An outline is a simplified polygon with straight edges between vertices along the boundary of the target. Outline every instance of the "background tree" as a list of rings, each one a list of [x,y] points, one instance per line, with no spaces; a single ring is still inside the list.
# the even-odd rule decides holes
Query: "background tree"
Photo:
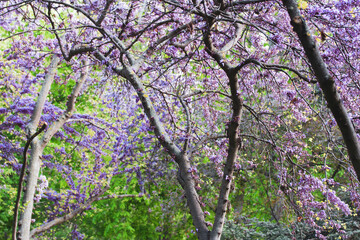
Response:
[[[65,113],[68,123],[55,137],[65,142],[64,148],[46,149],[44,169],[56,168],[67,184],[57,186],[60,196],[54,193],[46,194],[50,205],[48,222],[85,207],[73,202],[90,203],[107,189],[103,186],[120,173],[138,179],[138,192],[152,194],[147,188],[165,176],[177,175],[199,239],[220,239],[227,210],[231,209],[229,195],[233,188],[240,200],[232,206],[240,215],[246,200],[247,187],[256,185],[258,196],[263,198],[272,220],[285,222],[304,221],[314,229],[316,237],[323,238],[329,228],[345,234],[344,228],[336,219],[356,212],[358,205],[357,165],[359,144],[355,133],[358,128],[358,56],[356,32],[360,25],[357,1],[308,2],[238,1],[83,1],[43,1],[2,1],[4,38],[11,47],[4,51],[7,67],[16,66],[18,76],[37,75],[48,54],[58,56],[64,70],[65,89],[69,92],[73,85],[67,81],[68,73],[81,71],[81,60],[86,59],[93,75],[85,85],[89,88],[82,111],[72,116]],[[3,75],[5,89],[10,84],[19,100],[13,95],[6,95],[2,110],[4,122],[1,126],[13,135],[1,135],[4,143],[16,147],[3,147],[4,169],[16,168],[21,151],[20,140],[24,135],[20,132],[28,123],[28,116],[37,112],[33,108],[17,110],[19,101],[34,103],[37,84],[26,79],[9,77],[10,72]],[[58,113],[64,112],[67,94],[57,94],[55,90],[48,109],[49,118],[43,120],[50,125],[63,120]],[[29,237],[31,217],[24,217],[19,234],[24,238]],[[32,199],[36,181],[32,181],[32,187],[26,187],[25,199]],[[36,88],[31,92],[22,92],[26,82]],[[67,160],[52,166],[47,161],[60,159],[65,156]],[[32,204],[24,204],[25,212],[33,213]],[[335,127],[335,122],[325,103],[325,99],[340,128]],[[344,190],[350,193],[349,199],[340,196]],[[43,136],[55,134],[51,127]],[[347,161],[347,147],[352,165]],[[294,35],[290,21],[298,36]],[[30,168],[36,178],[38,173]]]

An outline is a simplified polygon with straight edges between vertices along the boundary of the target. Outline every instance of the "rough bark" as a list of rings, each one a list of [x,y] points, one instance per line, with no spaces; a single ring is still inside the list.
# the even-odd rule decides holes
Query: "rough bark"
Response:
[[[229,82],[231,91],[232,105],[232,118],[230,122],[227,130],[229,142],[228,149],[228,154],[224,168],[223,175],[218,202],[216,210],[214,223],[210,239],[212,240],[216,240],[220,239],[223,229],[226,214],[226,210],[229,203],[229,197],[231,186],[233,179],[234,166],[237,155],[239,150],[241,146],[241,139],[239,136],[239,128],[242,114],[243,104],[238,93],[238,80],[236,76],[237,72],[235,71],[229,71],[228,74]]]
[[[231,183],[233,179],[234,165],[239,150],[241,146],[241,139],[239,135],[239,129],[243,107],[243,103],[238,92],[239,87],[237,74],[240,69],[248,63],[246,61],[238,66],[231,66],[222,56],[222,50],[216,49],[212,42],[210,30],[213,23],[216,17],[208,18],[208,29],[204,33],[204,41],[207,52],[218,64],[224,71],[228,78],[231,93],[232,113],[232,117],[230,120],[227,130],[227,138],[229,139],[228,154],[224,168],[222,182],[220,188],[220,192],[218,200],[213,228],[210,235],[210,240],[217,240],[221,238],[224,222],[225,222],[226,210],[229,203],[229,196],[231,187]],[[229,43],[232,43],[238,39],[239,31]],[[219,4],[220,9],[224,5],[224,1]],[[242,28],[237,24],[237,29]]]
[[[349,157],[355,170],[358,179],[360,182],[360,145],[358,140],[350,118],[347,113],[336,87],[335,82],[328,69],[320,53],[316,43],[310,32],[308,27],[304,19],[301,15],[297,6],[297,3],[293,0],[283,0],[283,3],[287,10],[291,20],[291,24],[299,39],[302,45],[320,86],[323,92],[329,108],[331,111],[338,125],[347,148]]]

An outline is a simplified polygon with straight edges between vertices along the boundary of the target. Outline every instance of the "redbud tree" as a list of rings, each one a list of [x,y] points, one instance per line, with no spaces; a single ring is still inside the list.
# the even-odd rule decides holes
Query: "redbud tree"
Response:
[[[151,196],[145,185],[164,181],[163,176],[175,175],[183,193],[198,239],[220,239],[228,210],[231,206],[231,192],[241,191],[242,182],[255,173],[265,177],[270,200],[280,202],[282,207],[271,210],[272,218],[279,222],[283,209],[289,209],[288,221],[303,221],[314,229],[316,237],[325,238],[326,229],[332,229],[345,234],[344,227],[335,220],[341,216],[354,214],[359,208],[358,181],[360,177],[359,112],[359,52],[360,4],[357,0],[319,1],[289,0],[277,1],[255,0],[231,1],[211,0],[197,1],[115,1],[111,0],[55,1],[50,0],[30,1],[9,0],[0,2],[1,63],[0,142],[1,170],[4,174],[3,181],[10,181],[9,174],[19,175],[25,169],[23,189],[21,178],[17,193],[23,196],[19,206],[20,219],[13,222],[14,238],[29,239],[75,217],[91,207],[92,203],[106,198]],[[109,191],[113,178],[119,175],[138,179],[138,193],[131,195],[120,195]],[[34,225],[34,203],[46,203],[46,223]],[[350,195],[347,201],[339,196],[344,192]],[[27,157],[29,167],[23,167]]]

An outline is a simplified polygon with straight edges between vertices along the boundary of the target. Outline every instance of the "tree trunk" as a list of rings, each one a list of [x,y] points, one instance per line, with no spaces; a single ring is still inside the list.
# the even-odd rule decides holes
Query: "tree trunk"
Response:
[[[339,94],[336,89],[335,81],[330,74],[328,69],[320,53],[316,43],[310,32],[304,19],[301,15],[297,6],[297,3],[293,0],[283,0],[283,3],[286,7],[291,20],[291,24],[299,39],[305,51],[305,53],[311,65],[321,89],[322,89],[329,108],[331,111],[338,125],[347,148],[349,157],[355,170],[358,179],[360,182],[360,145],[352,123],[343,104]]]

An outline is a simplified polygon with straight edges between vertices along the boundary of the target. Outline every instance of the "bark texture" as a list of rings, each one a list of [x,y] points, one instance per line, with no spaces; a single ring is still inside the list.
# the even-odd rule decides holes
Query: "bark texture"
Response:
[[[347,148],[349,157],[355,170],[358,179],[360,182],[360,145],[358,140],[350,118],[343,104],[339,94],[336,88],[335,82],[328,69],[321,55],[314,38],[313,38],[305,21],[298,9],[296,1],[292,0],[283,0],[283,3],[287,10],[291,20],[291,24],[299,39],[302,45],[320,86],[323,92],[329,108],[331,111],[338,125]]]
[[[210,236],[210,240],[217,240],[221,238],[226,214],[226,210],[229,204],[229,195],[233,178],[234,166],[241,144],[241,139],[239,133],[239,127],[240,125],[243,107],[243,103],[240,95],[238,91],[239,89],[239,85],[237,75],[240,69],[248,63],[243,63],[238,66],[231,66],[223,56],[224,49],[218,50],[214,45],[211,39],[211,29],[215,21],[215,16],[221,13],[216,11],[213,16],[208,18],[208,27],[206,32],[205,30],[203,37],[207,52],[218,64],[226,74],[227,76],[231,94],[232,116],[229,122],[226,130],[229,141],[227,153],[228,153],[223,172],[223,176],[216,210],[214,224]],[[236,42],[240,37],[242,31],[237,31],[233,39],[229,41],[227,45]],[[222,1],[218,3],[220,11],[224,7],[225,3]],[[236,29],[241,29],[240,24],[236,24]]]

